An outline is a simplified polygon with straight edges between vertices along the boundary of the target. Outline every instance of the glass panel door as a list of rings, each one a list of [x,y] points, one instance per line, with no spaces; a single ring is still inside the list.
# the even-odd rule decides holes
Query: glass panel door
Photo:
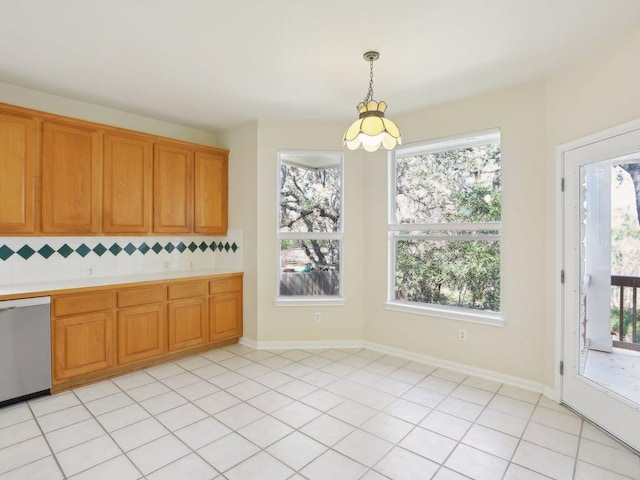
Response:
[[[565,366],[562,391],[562,401],[636,449],[640,449],[640,346],[638,342],[640,307],[640,233],[640,130],[634,130],[563,152],[563,168],[566,185],[563,210],[565,280],[563,313],[564,329],[563,355]]]

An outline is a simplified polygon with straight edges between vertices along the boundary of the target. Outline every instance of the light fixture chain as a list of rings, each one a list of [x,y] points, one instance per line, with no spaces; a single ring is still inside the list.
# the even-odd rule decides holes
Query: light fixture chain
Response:
[[[367,95],[364,101],[365,105],[369,101],[373,99],[373,65],[374,59],[370,59],[370,79],[368,91]]]

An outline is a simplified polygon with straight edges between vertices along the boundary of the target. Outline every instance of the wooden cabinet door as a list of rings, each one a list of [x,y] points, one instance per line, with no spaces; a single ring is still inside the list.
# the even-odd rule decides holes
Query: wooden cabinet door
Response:
[[[151,214],[152,142],[144,140],[109,134],[104,134],[103,165],[103,200],[102,204],[103,218],[103,232],[108,233],[149,233],[151,229]]]
[[[206,234],[223,235],[227,234],[228,212],[228,155],[224,153],[195,151],[194,160],[195,165],[194,182],[194,232]]]
[[[54,367],[54,380],[62,380],[107,369],[114,366],[114,325],[111,312],[97,312],[88,314],[58,318],[54,318],[53,345]]]
[[[36,121],[32,119],[17,116],[0,114],[0,233],[35,233],[35,181],[37,173],[38,152],[37,148]]]
[[[210,342],[236,337],[242,336],[242,292],[228,293],[218,294],[210,297]]]
[[[151,304],[119,310],[117,316],[118,356],[118,364],[124,364],[146,359],[164,354],[167,348],[166,333],[166,308],[164,304]]]
[[[42,232],[47,233],[99,233],[100,227],[101,171],[100,134],[95,130],[50,122],[44,122],[43,129],[42,169]]]
[[[193,205],[193,152],[186,148],[161,144],[156,144],[154,148],[153,171],[153,231],[157,233],[189,233],[192,227]]]
[[[207,343],[208,338],[207,303],[205,297],[193,298],[168,303],[168,345],[169,351],[176,351]]]

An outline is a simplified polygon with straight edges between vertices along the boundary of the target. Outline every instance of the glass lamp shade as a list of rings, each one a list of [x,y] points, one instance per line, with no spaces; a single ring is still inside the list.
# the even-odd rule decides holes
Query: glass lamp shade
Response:
[[[357,108],[360,113],[359,117],[346,131],[344,135],[343,142],[348,149],[353,150],[361,147],[368,152],[373,152],[379,149],[381,146],[387,150],[391,150],[401,143],[401,136],[398,127],[391,120],[384,118],[384,112],[387,106],[384,101],[379,102],[371,100],[367,103],[361,102]]]

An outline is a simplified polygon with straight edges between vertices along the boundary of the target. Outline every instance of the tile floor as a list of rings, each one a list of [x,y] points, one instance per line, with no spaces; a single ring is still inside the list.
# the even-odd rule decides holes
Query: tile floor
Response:
[[[236,345],[59,394],[0,409],[0,479],[92,480],[111,479],[263,480],[296,479],[320,480],[375,479],[497,480],[566,479],[640,479],[640,458],[564,408],[537,393],[363,349],[264,351]]]

